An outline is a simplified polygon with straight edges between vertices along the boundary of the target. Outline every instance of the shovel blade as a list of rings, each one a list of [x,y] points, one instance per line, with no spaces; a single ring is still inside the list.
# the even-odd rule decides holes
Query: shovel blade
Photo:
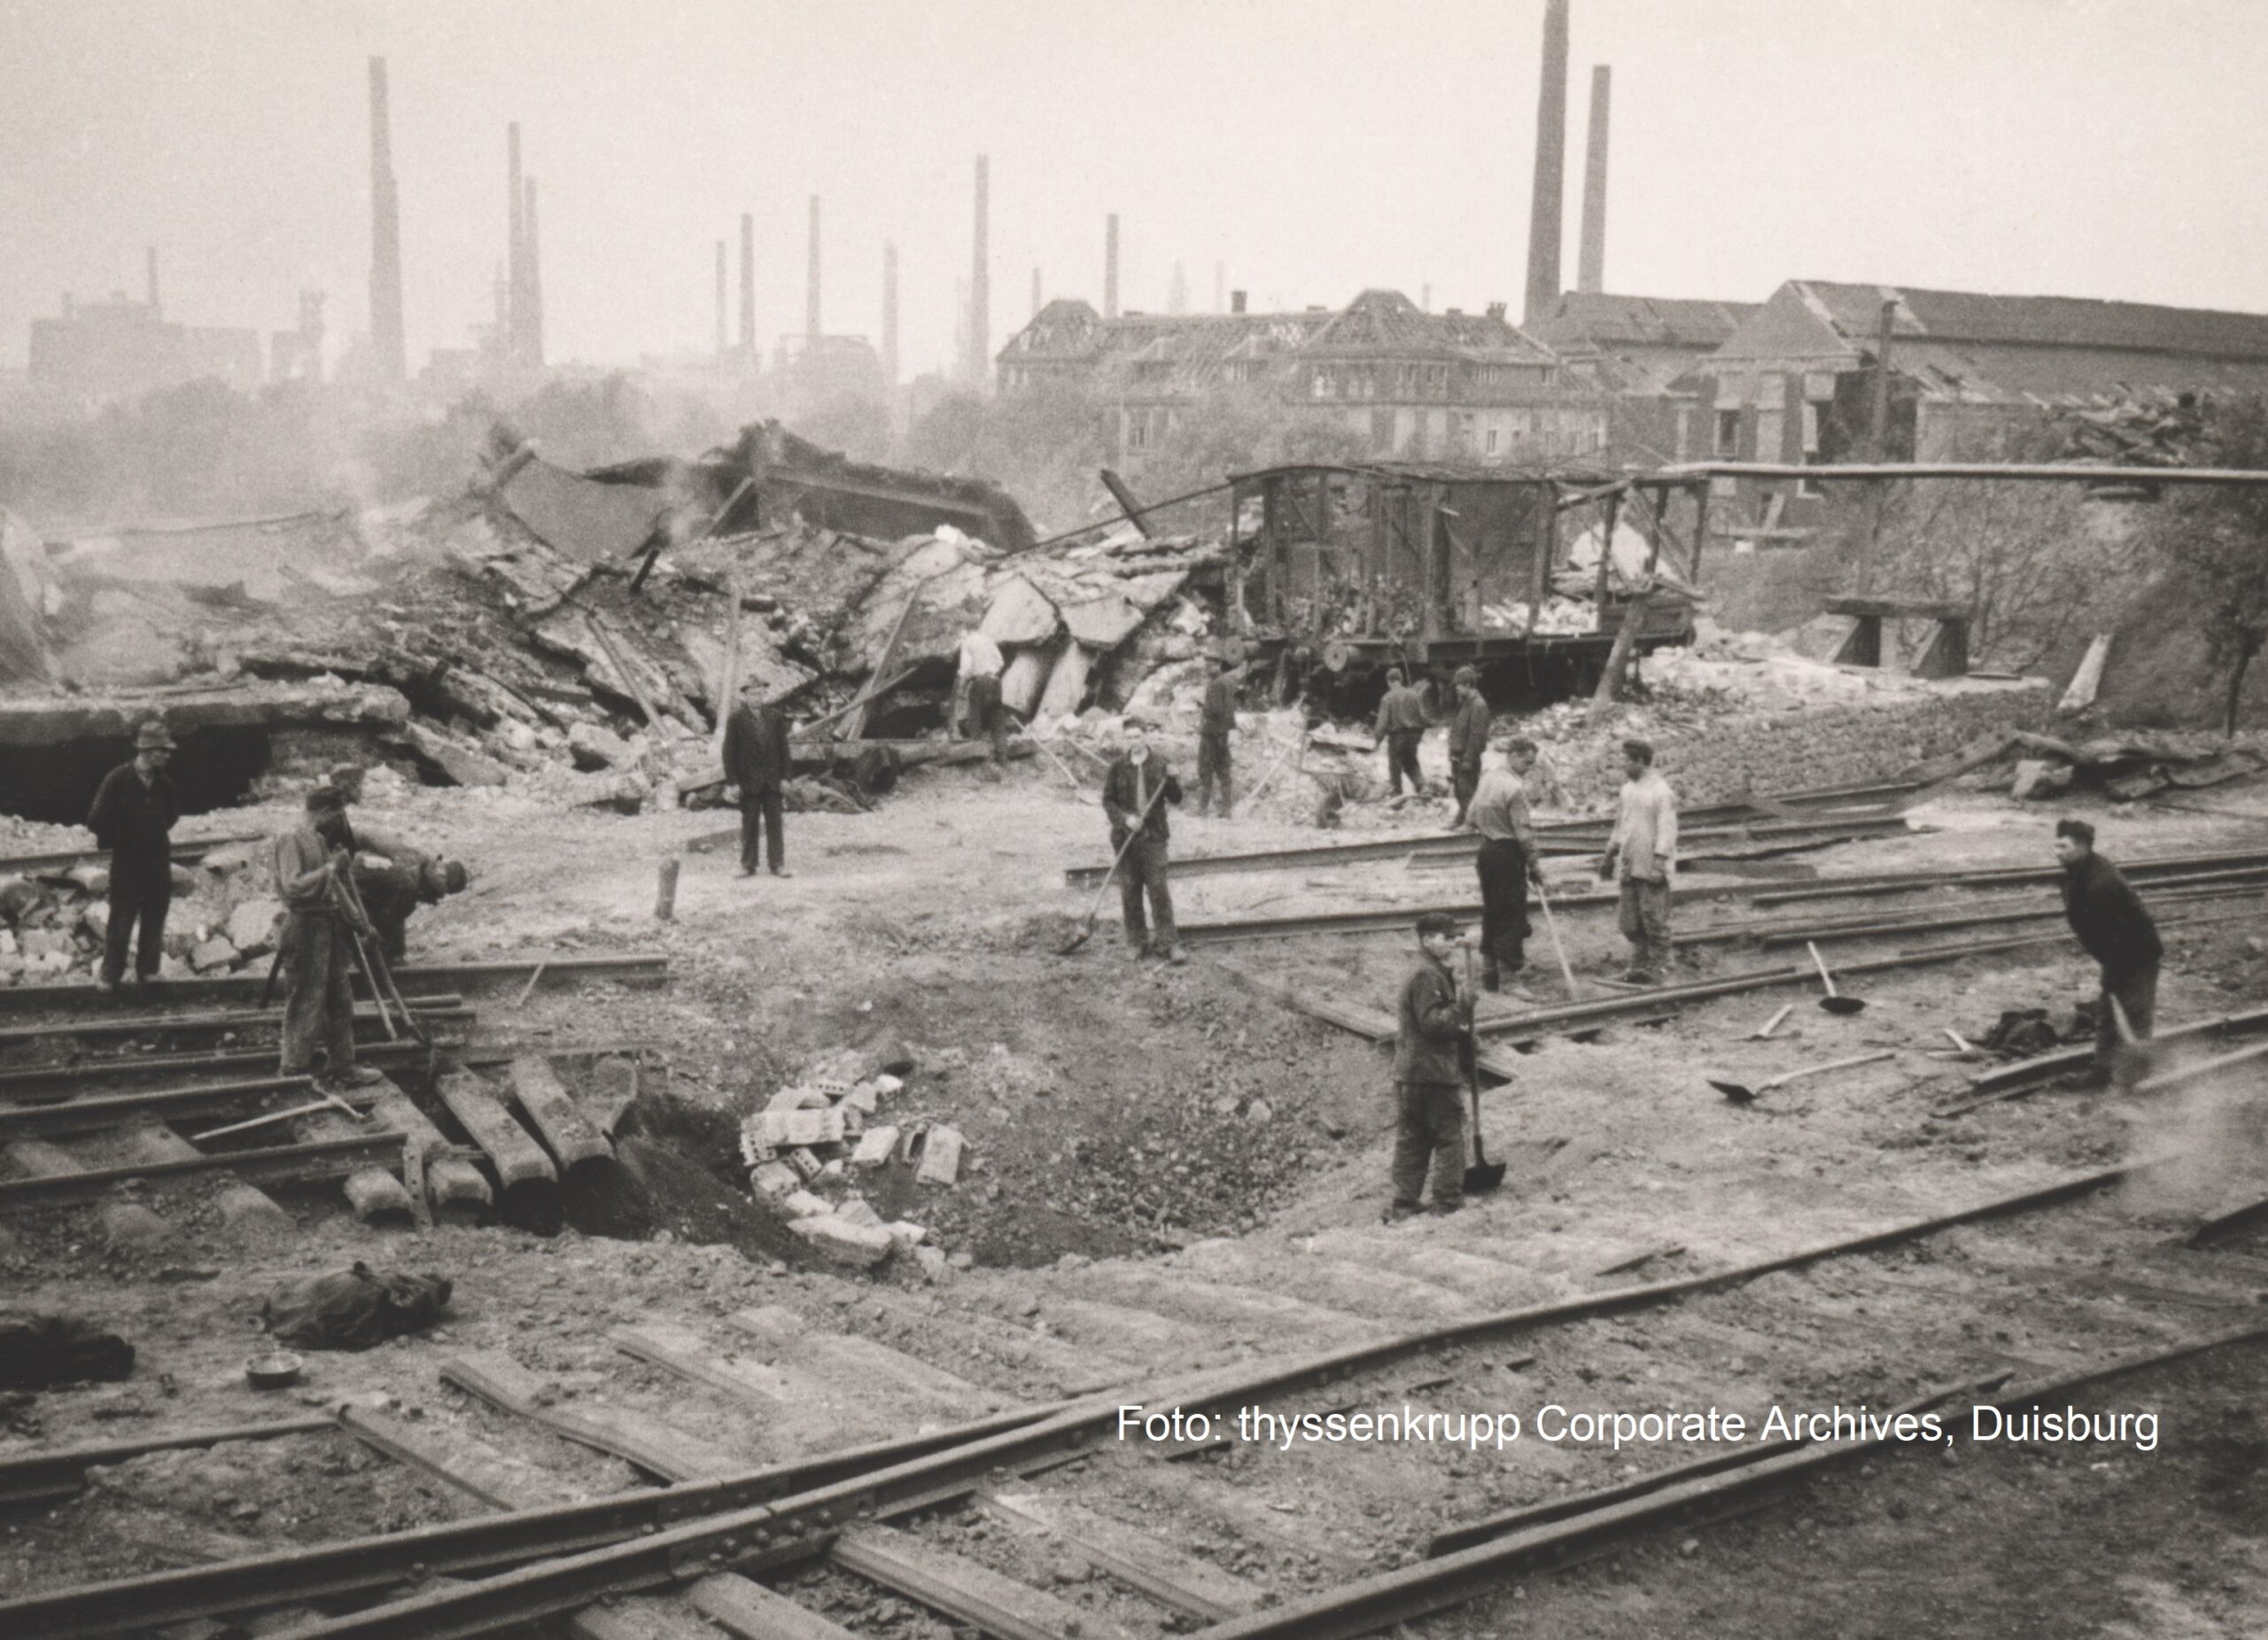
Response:
[[[1737,1104],[1751,1103],[1757,1096],[1756,1091],[1749,1086],[1732,1081],[1707,1078],[1709,1084],[1729,1100]]]
[[[1508,1165],[1503,1162],[1483,1162],[1469,1166],[1464,1173],[1463,1186],[1465,1193],[1487,1193],[1496,1189],[1502,1185]]]
[[[1864,1000],[1857,998],[1838,994],[1820,999],[1819,1005],[1822,1009],[1831,1014],[1841,1015],[1855,1014],[1863,1011],[1867,1006]]]

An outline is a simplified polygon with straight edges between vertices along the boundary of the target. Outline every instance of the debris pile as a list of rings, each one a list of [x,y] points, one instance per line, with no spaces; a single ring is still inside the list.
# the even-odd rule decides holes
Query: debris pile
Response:
[[[2256,733],[2230,737],[2212,734],[2149,731],[2108,736],[2075,743],[2042,734],[2018,732],[2008,735],[1996,754],[1978,759],[1978,767],[2013,762],[2013,771],[2006,775],[2011,795],[2020,799],[2045,800],[2074,789],[2097,791],[2118,802],[2134,801],[2172,789],[2204,789],[2268,771],[2268,736]]]
[[[274,952],[284,906],[264,892],[264,873],[245,869],[266,853],[261,843],[235,843],[208,851],[197,864],[173,867],[174,899],[168,914],[159,978],[231,973]],[[0,985],[53,983],[97,971],[108,927],[109,871],[100,864],[83,862],[63,868],[0,874]]]

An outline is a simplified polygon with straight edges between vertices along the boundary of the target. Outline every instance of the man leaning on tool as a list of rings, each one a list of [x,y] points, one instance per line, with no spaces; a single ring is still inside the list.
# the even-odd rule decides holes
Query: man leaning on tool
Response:
[[[1536,746],[1527,738],[1516,738],[1507,744],[1500,764],[1485,771],[1468,807],[1467,820],[1480,838],[1476,861],[1482,901],[1482,987],[1494,993],[1506,979],[1515,981],[1525,966],[1525,940],[1529,931],[1527,889],[1540,875],[1525,779],[1536,762]]]
[[[1449,724],[1449,751],[1456,811],[1453,826],[1464,825],[1472,798],[1480,779],[1491,723],[1491,711],[1479,688],[1477,669],[1468,665],[1457,668],[1453,679],[1457,701]]]
[[[1625,978],[1638,984],[1658,984],[1664,980],[1674,955],[1670,920],[1671,882],[1674,866],[1678,826],[1674,793],[1654,766],[1656,751],[1649,742],[1632,738],[1623,742],[1626,782],[1620,789],[1617,822],[1597,870],[1602,880],[1620,874],[1619,929],[1633,948],[1633,962]]]
[[[784,867],[783,842],[784,784],[789,774],[791,758],[788,727],[783,711],[753,685],[743,690],[727,719],[721,759],[727,785],[737,789],[742,821],[740,877],[752,877],[762,864],[768,847],[771,874],[784,878],[792,874]]]
[[[330,770],[329,784],[338,791],[347,812],[344,845],[353,859],[353,882],[378,937],[383,956],[391,963],[400,963],[406,958],[406,923],[420,905],[432,905],[465,889],[469,878],[464,866],[421,849],[389,831],[355,820],[351,810],[362,800],[364,769],[358,764],[341,764]],[[383,866],[363,859],[365,855],[384,857]]]
[[[127,956],[138,922],[140,937],[135,953],[136,981],[146,986],[158,977],[172,890],[170,832],[181,814],[175,785],[166,771],[175,743],[162,722],[154,719],[142,725],[136,739],[134,759],[111,771],[99,788],[88,820],[99,846],[111,851],[108,893],[109,919],[96,984],[103,992],[113,991],[123,978]]]
[[[1118,854],[1123,927],[1129,948],[1137,958],[1158,952],[1177,966],[1186,962],[1186,952],[1178,940],[1169,878],[1167,804],[1178,804],[1184,797],[1179,781],[1147,739],[1155,726],[1139,716],[1128,716],[1122,727],[1122,750],[1106,773],[1102,797],[1114,851]]]
[[[2136,1040],[2148,1039],[2153,1030],[2155,992],[2163,948],[2153,919],[2122,872],[2094,851],[2095,831],[2088,821],[2069,818],[2056,823],[2054,843],[2055,855],[2065,870],[2061,890],[2068,919],[2081,944],[2101,967],[2101,992],[2097,1006],[2097,1039],[2093,1064],[2078,1080],[2079,1085],[2103,1087],[2111,1082],[2115,1051],[2120,1041],[2113,1004],[2124,1011],[2128,1030]]]
[[[287,910],[279,953],[286,988],[279,1074],[290,1076],[313,1075],[319,1047],[324,1055],[320,1085],[335,1090],[378,1081],[379,1072],[354,1063],[352,941],[358,937],[339,878],[353,868],[344,802],[336,789],[325,783],[307,793],[302,823],[277,836],[273,846],[274,887]]]
[[[1418,759],[1418,750],[1426,724],[1423,693],[1407,683],[1404,668],[1398,664],[1387,670],[1387,687],[1378,713],[1373,735],[1386,745],[1391,795],[1401,796],[1405,776],[1413,797],[1424,793]]]
[[[1429,1168],[1433,1176],[1433,1210],[1445,1215],[1462,1207],[1464,1170],[1466,1164],[1466,1092],[1462,1059],[1473,1025],[1473,999],[1459,984],[1450,961],[1458,946],[1458,924],[1446,913],[1426,913],[1416,923],[1421,954],[1401,992],[1394,1065],[1395,1133],[1391,1168],[1392,1199],[1383,1216],[1389,1224],[1418,1213]]]

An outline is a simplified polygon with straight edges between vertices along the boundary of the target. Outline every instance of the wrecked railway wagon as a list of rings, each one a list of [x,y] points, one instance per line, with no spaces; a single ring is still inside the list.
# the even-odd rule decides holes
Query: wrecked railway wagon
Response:
[[[1690,642],[1697,592],[1663,556],[1658,515],[1650,537],[1623,510],[1615,474],[1588,469],[1380,462],[1285,465],[1232,476],[1230,551],[1239,569],[1234,594],[1257,653],[1358,677],[1400,660],[1430,672],[1468,662],[1578,685],[1603,671],[1623,623],[1637,610],[1641,649]]]

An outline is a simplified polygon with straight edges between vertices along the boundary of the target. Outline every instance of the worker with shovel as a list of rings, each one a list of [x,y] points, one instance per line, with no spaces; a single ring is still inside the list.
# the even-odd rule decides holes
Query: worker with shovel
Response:
[[[1500,762],[1484,772],[1468,808],[1467,821],[1480,838],[1476,861],[1482,903],[1482,989],[1496,993],[1507,979],[1515,982],[1525,966],[1525,942],[1529,931],[1527,885],[1540,879],[1526,779],[1536,762],[1537,750],[1533,741],[1518,737],[1506,744]]]
[[[1421,953],[1401,993],[1394,1066],[1395,1133],[1391,1168],[1392,1199],[1383,1216],[1389,1224],[1418,1213],[1429,1168],[1433,1177],[1432,1211],[1444,1215],[1462,1209],[1466,1162],[1467,1075],[1462,1057],[1471,1044],[1474,1002],[1470,988],[1460,985],[1451,961],[1459,945],[1459,926],[1448,913],[1425,913],[1415,924]]]
[[[350,900],[339,880],[353,869],[344,800],[336,788],[325,783],[307,792],[303,823],[275,839],[273,857],[275,887],[287,911],[279,954],[286,983],[279,1074],[291,1076],[313,1074],[318,1047],[323,1053],[322,1076],[317,1086],[329,1092],[375,1083],[380,1073],[354,1063],[352,941],[371,931],[354,929],[347,921]]]
[[[2061,890],[2068,919],[2082,946],[2101,966],[2101,991],[2097,1010],[2097,1042],[2093,1065],[2078,1079],[2081,1086],[2103,1087],[2113,1082],[2124,1038],[2146,1041],[2151,1035],[2163,945],[2154,921],[2123,874],[2094,851],[2095,834],[2091,823],[2067,818],[2055,826],[2054,851],[2065,872]]]
[[[1678,825],[1674,794],[1654,766],[1656,750],[1649,742],[1634,738],[1623,742],[1626,781],[1620,789],[1617,821],[1597,870],[1602,880],[1620,876],[1619,929],[1633,948],[1633,963],[1625,978],[1630,983],[1651,985],[1662,983],[1674,956],[1670,921],[1671,878],[1674,865]]]
[[[1147,739],[1154,726],[1140,716],[1130,715],[1123,721],[1121,754],[1107,769],[1101,795],[1117,862],[1125,935],[1130,952],[1138,958],[1158,953],[1177,966],[1187,962],[1187,954],[1177,937],[1169,878],[1167,804],[1179,804],[1183,796],[1179,781]]]

